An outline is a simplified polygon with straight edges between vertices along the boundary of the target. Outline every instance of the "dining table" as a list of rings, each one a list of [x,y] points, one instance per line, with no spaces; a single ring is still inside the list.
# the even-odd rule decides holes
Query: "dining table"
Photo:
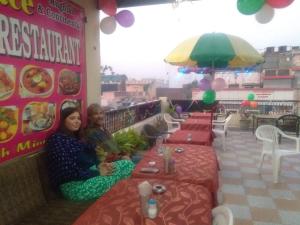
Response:
[[[211,120],[212,118],[212,113],[204,112],[193,112],[191,113],[190,114],[190,118],[195,119],[206,119]]]
[[[206,146],[183,144],[165,144],[161,147],[165,149],[168,148],[172,151],[172,158],[175,162],[176,171],[172,173],[166,173],[164,169],[164,160],[162,155],[157,151],[157,147],[153,147],[152,149],[147,151],[144,155],[143,159],[138,163],[132,173],[132,177],[139,178],[157,178],[165,180],[173,180],[195,184],[202,185],[206,187],[210,192],[214,201],[215,202],[219,185],[219,179],[218,174],[219,166],[216,154],[214,150],[211,146]],[[142,171],[142,168],[150,168],[148,167],[157,168],[159,172],[153,173],[146,173]],[[180,152],[178,150],[179,148]]]
[[[211,146],[213,140],[213,136],[211,131],[209,131],[203,130],[205,131],[199,130],[178,130],[173,133],[169,135],[169,136],[166,140],[167,143],[185,144],[189,144],[204,145]]]
[[[181,129],[184,130],[192,130],[211,131],[212,129],[212,120],[210,119],[199,119],[189,118],[185,120],[185,121],[181,123]]]
[[[130,179],[121,180],[102,196],[81,215],[72,225],[201,225],[212,225],[212,201],[210,193],[204,186],[170,180],[148,179],[147,180],[151,185],[159,184],[165,186],[165,193],[153,194],[150,196],[157,201],[158,209],[157,218],[151,219],[146,215],[142,214],[138,185],[146,180],[137,178],[128,178]]]

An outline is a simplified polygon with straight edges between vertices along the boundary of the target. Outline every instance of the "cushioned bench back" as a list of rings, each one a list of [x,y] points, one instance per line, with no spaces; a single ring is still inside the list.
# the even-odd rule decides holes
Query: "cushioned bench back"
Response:
[[[38,168],[38,162],[37,158],[39,154],[29,156],[21,157],[17,158],[5,163],[0,164],[0,225],[11,225],[16,223],[24,217],[28,213],[32,211],[42,205],[46,204],[46,199],[45,199],[42,187],[40,180],[40,176]]]

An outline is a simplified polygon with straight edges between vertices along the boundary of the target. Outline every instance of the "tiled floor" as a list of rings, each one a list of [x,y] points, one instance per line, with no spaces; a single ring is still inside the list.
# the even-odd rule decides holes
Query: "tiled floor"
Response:
[[[227,145],[227,150],[223,152],[219,137],[215,139],[214,144],[220,163],[220,189],[222,194],[221,201],[232,209],[234,215],[235,225],[300,225],[300,157],[291,157],[283,159],[279,183],[273,184],[271,161],[268,157],[263,166],[261,173],[259,173],[258,166],[261,150],[262,143],[256,140],[255,136],[250,132],[229,131],[226,141]],[[287,143],[283,139],[283,144],[288,146],[292,143]]]

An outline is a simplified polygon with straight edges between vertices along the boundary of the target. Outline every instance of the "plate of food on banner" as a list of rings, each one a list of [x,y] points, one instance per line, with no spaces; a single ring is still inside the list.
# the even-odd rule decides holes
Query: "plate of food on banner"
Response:
[[[33,96],[42,97],[46,97],[50,95],[53,91],[54,83],[54,73],[53,69],[49,69],[36,66],[32,65],[27,65],[22,69],[21,74],[20,81],[21,89],[21,96],[26,97],[35,97]]]
[[[0,64],[0,100],[4,100],[8,98],[13,94],[15,87],[15,69],[12,65],[8,65]]]
[[[74,95],[78,94],[80,90],[81,80],[80,76],[80,72],[77,72],[66,69],[64,69],[60,71],[59,76],[59,93],[65,95]]]

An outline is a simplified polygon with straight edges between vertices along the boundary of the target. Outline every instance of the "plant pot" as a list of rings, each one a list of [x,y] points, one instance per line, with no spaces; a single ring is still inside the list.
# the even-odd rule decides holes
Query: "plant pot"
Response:
[[[250,124],[251,120],[247,119],[240,119],[240,129],[243,130],[249,130],[250,126]]]

